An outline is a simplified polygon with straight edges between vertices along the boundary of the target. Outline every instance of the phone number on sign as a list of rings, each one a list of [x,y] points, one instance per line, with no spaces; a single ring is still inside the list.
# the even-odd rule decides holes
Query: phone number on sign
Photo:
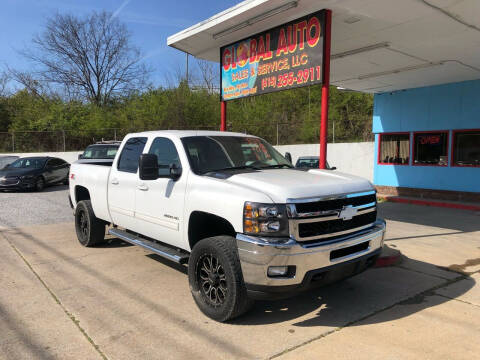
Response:
[[[261,80],[261,86],[262,90],[269,88],[282,88],[305,83],[309,82],[318,81],[321,79],[321,67],[319,66],[314,67],[300,70],[295,74],[293,71],[275,76],[266,77]]]

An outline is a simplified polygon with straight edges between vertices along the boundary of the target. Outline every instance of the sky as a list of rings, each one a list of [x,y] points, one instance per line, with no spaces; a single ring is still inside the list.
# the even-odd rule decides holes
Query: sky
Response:
[[[105,10],[112,13],[125,23],[131,33],[132,44],[139,48],[144,56],[144,62],[153,70],[151,78],[153,84],[157,86],[165,85],[169,73],[173,73],[185,64],[185,54],[166,45],[167,37],[201,21],[240,2],[240,0],[0,0],[1,7],[0,14],[0,70],[6,66],[17,69],[28,70],[30,64],[18,54],[18,50],[28,48],[34,35],[41,32],[47,18],[57,13],[69,13],[81,16],[91,12]]]

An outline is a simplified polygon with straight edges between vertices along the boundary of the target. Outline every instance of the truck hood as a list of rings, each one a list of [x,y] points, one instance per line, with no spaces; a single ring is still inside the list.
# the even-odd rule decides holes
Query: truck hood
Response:
[[[308,198],[374,190],[372,184],[367,180],[363,178],[335,171],[314,169],[305,171],[290,169],[272,169],[238,174],[229,177],[226,181],[254,190],[263,192],[271,198],[274,203],[286,203],[287,199]]]

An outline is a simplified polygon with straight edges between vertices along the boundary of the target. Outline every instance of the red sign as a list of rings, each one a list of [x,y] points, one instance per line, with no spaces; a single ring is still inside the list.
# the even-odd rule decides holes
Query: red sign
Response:
[[[420,143],[423,145],[428,144],[436,144],[440,143],[440,135],[427,135],[423,136],[419,136]]]

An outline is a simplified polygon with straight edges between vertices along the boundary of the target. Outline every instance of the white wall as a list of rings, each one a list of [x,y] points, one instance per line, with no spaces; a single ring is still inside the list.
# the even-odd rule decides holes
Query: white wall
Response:
[[[363,142],[361,143],[342,143],[328,144],[327,153],[327,160],[331,166],[336,166],[339,171],[363,177],[373,182],[374,142]],[[281,153],[290,152],[294,163],[296,162],[299,156],[319,156],[319,144],[301,144],[299,145],[286,145],[274,146]],[[76,161],[81,151],[73,152],[60,152],[32,153],[0,154],[0,156],[4,155],[31,156],[49,156],[61,158],[70,163]]]
[[[18,156],[22,157],[37,156],[46,156],[57,157],[62,159],[70,163],[72,163],[77,160],[78,160],[78,154],[82,154],[84,152],[82,151],[74,151],[72,152],[48,152],[42,153],[44,152],[30,153],[0,153],[0,156]]]
[[[361,142],[359,143],[336,143],[327,145],[327,160],[330,166],[336,166],[339,171],[363,177],[373,182],[374,148],[374,142]],[[294,165],[299,156],[319,156],[319,144],[301,144],[299,145],[280,145],[274,147],[281,153],[290,152]]]

